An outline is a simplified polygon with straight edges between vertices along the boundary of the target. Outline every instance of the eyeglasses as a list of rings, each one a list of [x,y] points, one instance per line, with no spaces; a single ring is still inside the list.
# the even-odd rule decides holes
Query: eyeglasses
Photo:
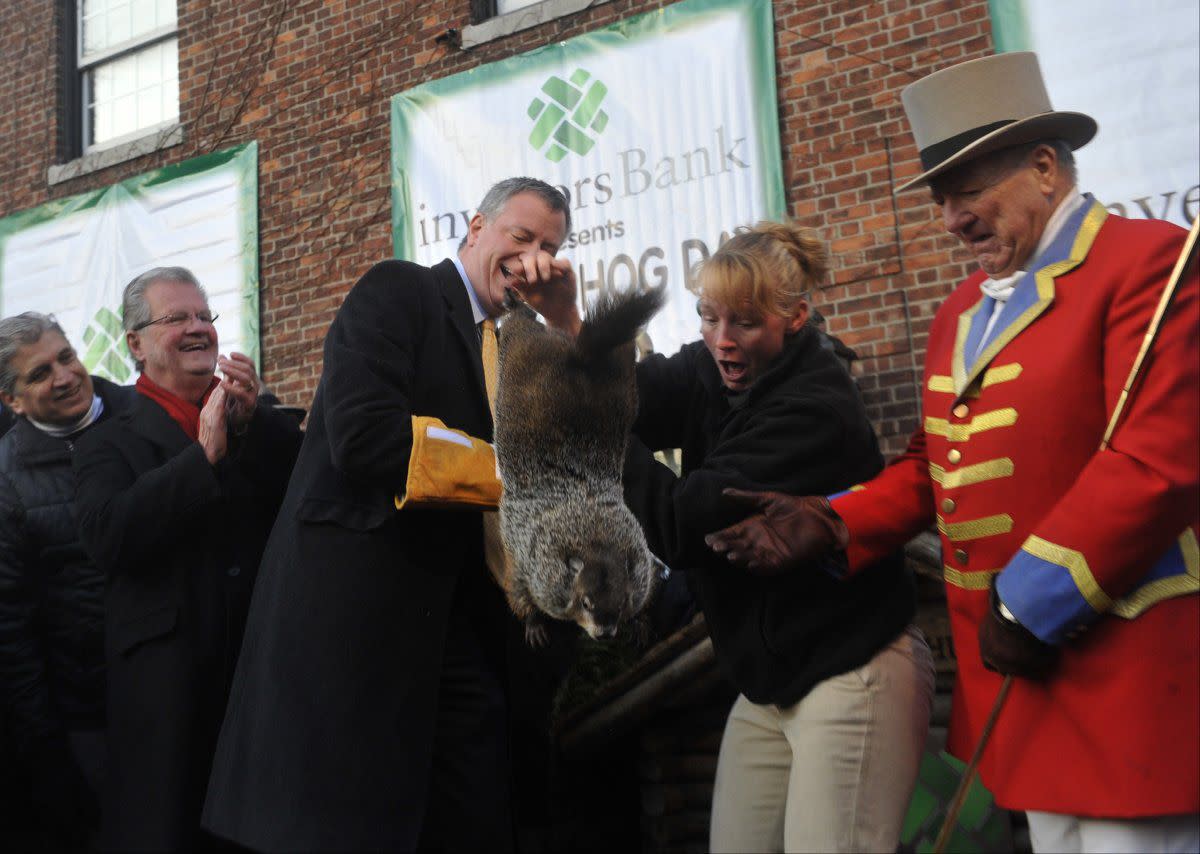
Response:
[[[189,322],[193,317],[201,323],[207,325],[214,325],[220,315],[205,311],[200,312],[175,312],[134,326],[132,331],[139,331],[152,325],[161,324],[170,327],[179,327]]]

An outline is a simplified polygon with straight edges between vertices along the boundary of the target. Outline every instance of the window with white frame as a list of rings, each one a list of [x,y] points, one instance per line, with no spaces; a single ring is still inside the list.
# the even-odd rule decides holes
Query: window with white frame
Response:
[[[178,56],[176,0],[76,0],[77,24],[77,62],[81,114],[82,154],[128,141],[176,123],[179,115]]]

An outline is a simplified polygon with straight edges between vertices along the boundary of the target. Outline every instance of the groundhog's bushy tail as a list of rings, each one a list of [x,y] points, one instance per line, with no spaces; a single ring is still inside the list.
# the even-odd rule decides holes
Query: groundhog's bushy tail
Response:
[[[660,289],[607,295],[599,299],[583,324],[575,343],[575,356],[585,365],[601,365],[609,353],[615,349],[634,340],[638,332],[661,307],[664,301],[664,292]]]

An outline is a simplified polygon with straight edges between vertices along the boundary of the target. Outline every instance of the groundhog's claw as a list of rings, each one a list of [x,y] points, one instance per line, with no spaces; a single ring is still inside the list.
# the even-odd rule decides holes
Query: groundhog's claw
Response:
[[[544,648],[549,644],[549,634],[545,623],[539,615],[534,613],[525,618],[525,639],[527,644],[536,649]]]

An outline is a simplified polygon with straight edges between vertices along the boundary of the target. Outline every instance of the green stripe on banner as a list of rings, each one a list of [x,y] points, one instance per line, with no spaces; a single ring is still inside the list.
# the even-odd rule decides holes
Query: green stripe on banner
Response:
[[[531,132],[529,139],[531,145],[538,149],[543,145],[558,126],[565,113],[558,105],[550,104],[545,110]]]
[[[590,151],[594,144],[593,140],[571,123],[563,122],[555,132],[554,137],[562,146],[579,155],[585,155]]]
[[[110,336],[115,339],[119,338],[123,332],[122,323],[115,313],[106,307],[102,307],[98,312],[95,319]]]
[[[552,77],[543,84],[542,90],[545,94],[568,109],[573,109],[580,97],[579,90],[557,77]]]
[[[592,84],[583,100],[575,112],[573,117],[576,123],[583,127],[588,127],[599,109],[600,105],[608,91],[607,87],[602,82],[597,80]]]
[[[1033,50],[1033,43],[1025,7],[1025,0],[989,0],[989,9],[992,25],[996,53]]]

